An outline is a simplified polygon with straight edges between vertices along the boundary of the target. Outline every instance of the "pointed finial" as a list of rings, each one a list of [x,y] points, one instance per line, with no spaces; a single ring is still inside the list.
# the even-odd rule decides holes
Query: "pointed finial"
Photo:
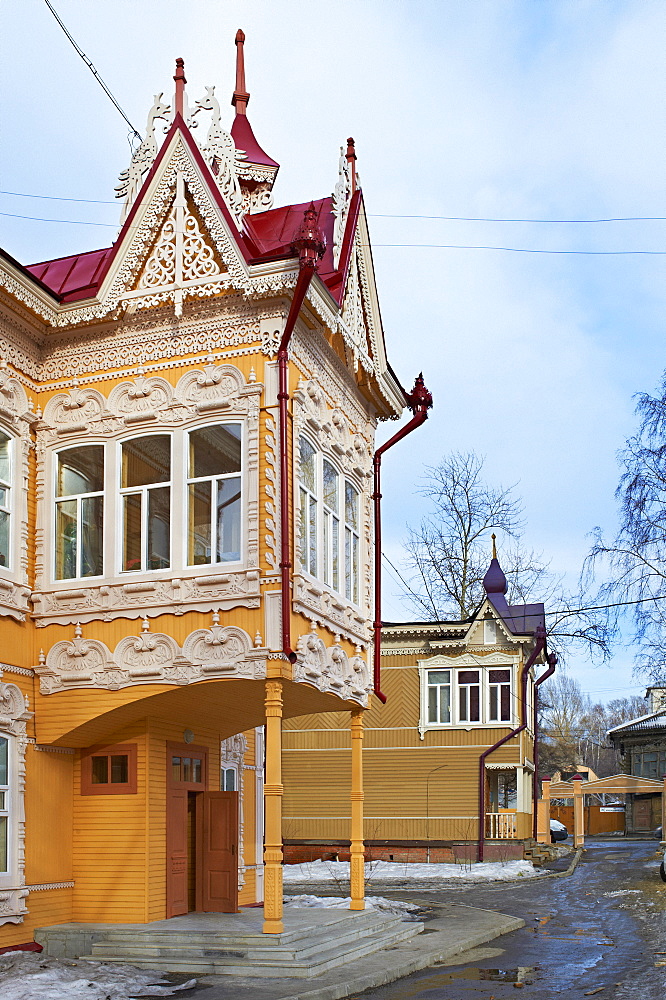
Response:
[[[326,239],[319,226],[317,212],[312,201],[305,211],[303,220],[296,232],[291,244],[292,251],[298,254],[300,267],[303,268],[307,267],[315,270],[318,262],[323,258],[326,246]]]
[[[82,630],[81,623],[77,621],[75,628],[75,637],[77,638],[81,638],[82,636]]]
[[[433,404],[432,395],[425,385],[422,372],[416,377],[412,393],[406,394],[406,404],[414,415],[432,408]]]
[[[142,633],[146,633],[150,631],[150,625],[149,621],[147,617],[144,617],[142,621]]]
[[[245,33],[240,29],[237,30],[235,41],[237,50],[236,57],[236,75],[235,88],[231,102],[235,109],[237,114],[242,115],[246,115],[246,108],[250,98],[250,94],[246,90],[244,62],[244,51]]]
[[[492,533],[491,537],[492,539],[492,558],[495,559],[497,558],[496,541],[496,534]]]
[[[184,73],[184,60],[181,58],[176,58],[176,71],[173,78],[175,82],[175,114],[184,117],[184,89],[187,82]]]
[[[353,137],[349,137],[347,141],[348,145],[346,155],[350,170],[351,186],[351,193],[354,194],[357,188],[356,165],[356,161],[357,157],[355,151],[355,145]]]

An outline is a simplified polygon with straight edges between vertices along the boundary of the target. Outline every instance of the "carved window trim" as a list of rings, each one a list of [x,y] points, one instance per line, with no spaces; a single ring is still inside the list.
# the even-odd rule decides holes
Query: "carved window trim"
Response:
[[[29,456],[32,446],[30,429],[36,418],[29,408],[27,396],[21,383],[12,376],[5,362],[0,362],[0,429],[10,440],[10,490],[10,554],[8,566],[0,566],[0,615],[10,616],[23,622],[29,609],[30,590],[28,583],[28,506]]]
[[[0,681],[0,736],[8,741],[9,786],[8,791],[9,816],[8,831],[8,870],[0,874],[0,925],[7,923],[21,923],[27,911],[25,900],[28,894],[25,884],[25,807],[24,803],[26,768],[26,752],[28,740],[26,733],[26,722],[32,715],[27,709],[27,701],[18,686]]]
[[[427,731],[511,728],[518,724],[520,712],[519,695],[517,684],[518,666],[516,659],[508,659],[504,654],[492,654],[482,657],[467,653],[453,657],[439,655],[425,659],[417,659],[419,675],[420,701],[419,733],[422,740]],[[430,672],[449,671],[450,707],[450,720],[443,722],[429,720],[429,687]],[[510,670],[510,717],[506,720],[490,719],[490,670]],[[469,689],[470,684],[458,682],[458,673],[478,670],[479,721],[471,721],[461,717],[461,691]]]

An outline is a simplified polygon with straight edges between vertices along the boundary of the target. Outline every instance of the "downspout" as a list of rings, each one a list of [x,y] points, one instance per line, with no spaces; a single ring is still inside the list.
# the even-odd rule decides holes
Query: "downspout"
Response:
[[[411,420],[375,452],[373,461],[374,473],[374,491],[372,496],[374,508],[374,618],[373,627],[374,631],[373,646],[374,693],[382,703],[386,703],[386,697],[381,691],[381,676],[380,663],[382,618],[381,611],[381,460],[384,453],[395,444],[421,425],[427,419],[428,411],[433,405],[432,396],[425,386],[422,373],[416,379],[411,394],[406,394],[406,404],[413,414]]]
[[[290,481],[288,454],[288,347],[299,313],[310,283],[316,271],[318,262],[323,256],[326,244],[325,239],[319,228],[314,204],[312,202],[304,214],[304,219],[291,244],[291,248],[299,256],[299,269],[297,281],[278,351],[278,388],[280,467],[281,596],[282,648],[287,659],[292,663],[296,661],[296,654],[291,647],[291,587],[290,572],[292,567],[290,537]]]
[[[521,713],[523,721],[519,726],[507,734],[480,755],[479,762],[479,790],[478,799],[479,821],[478,831],[479,833],[478,862],[482,862],[484,855],[485,827],[485,762],[487,757],[500,747],[526,729],[527,723],[526,703],[527,681],[529,671],[546,644],[546,635],[544,627],[540,625],[536,627],[535,635],[536,641],[535,646],[522,671],[521,678]]]
[[[538,742],[538,687],[554,673],[557,662],[557,658],[556,654],[551,654],[546,658],[549,665],[547,670],[535,681],[534,692],[533,719],[534,747],[534,752],[533,793],[532,797],[533,811],[533,839],[536,840],[537,836],[537,802],[539,795]]]

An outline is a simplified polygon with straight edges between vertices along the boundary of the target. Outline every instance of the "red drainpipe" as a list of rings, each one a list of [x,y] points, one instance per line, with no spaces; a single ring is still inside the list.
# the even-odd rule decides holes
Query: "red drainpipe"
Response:
[[[521,733],[527,727],[526,708],[527,680],[529,671],[546,644],[546,634],[543,626],[538,626],[535,632],[536,644],[527,662],[523,668],[521,676],[521,712],[523,720],[520,726],[510,732],[481,754],[479,760],[479,793],[478,798],[479,820],[479,834],[478,861],[482,863],[484,855],[485,827],[485,761],[488,756],[508,741]]]
[[[292,664],[297,658],[291,646],[291,590],[290,571],[292,567],[291,555],[289,506],[290,492],[290,482],[288,452],[288,347],[299,313],[310,283],[316,271],[319,261],[323,256],[326,244],[325,239],[318,225],[317,216],[313,202],[304,213],[304,219],[290,246],[299,255],[299,273],[289,312],[277,355],[278,367],[279,436],[280,460],[281,592],[282,643],[283,653]]]
[[[533,713],[534,755],[533,790],[533,839],[536,840],[537,836],[537,802],[539,795],[538,745],[538,687],[554,673],[557,662],[557,656],[553,653],[547,657],[549,667],[535,682]]]
[[[375,452],[373,461],[374,469],[374,490],[372,498],[374,503],[374,606],[375,610],[373,627],[374,631],[373,647],[374,693],[382,703],[386,703],[386,697],[381,691],[381,678],[380,661],[382,620],[381,615],[381,487],[380,479],[381,471],[381,458],[386,451],[420,425],[427,419],[428,411],[433,405],[432,396],[425,386],[422,373],[416,379],[411,394],[405,394],[406,404],[413,414],[412,419]]]

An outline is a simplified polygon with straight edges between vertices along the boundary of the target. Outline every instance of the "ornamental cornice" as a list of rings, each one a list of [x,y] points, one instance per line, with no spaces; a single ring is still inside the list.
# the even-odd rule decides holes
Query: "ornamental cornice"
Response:
[[[339,594],[331,592],[320,582],[299,573],[293,573],[293,610],[301,614],[312,622],[313,629],[318,622],[335,634],[338,634],[354,644],[367,645],[370,641],[369,620],[358,607],[354,606]]]
[[[202,680],[232,677],[253,680],[265,679],[267,649],[254,645],[248,633],[235,626],[219,626],[219,614],[214,613],[211,628],[191,631],[180,648],[173,638],[163,633],[151,633],[148,620],[144,618],[141,634],[126,637],[120,641],[113,652],[101,641],[84,638],[81,625],[77,625],[73,639],[55,643],[46,654],[42,652],[35,670],[40,679],[40,692],[45,695],[72,688],[94,688],[116,690],[137,684],[162,684],[187,685]]]
[[[323,692],[331,692],[346,701],[354,701],[366,708],[372,688],[369,667],[361,656],[359,646],[355,656],[350,659],[337,641],[328,648],[315,632],[300,635],[296,648],[297,658],[293,668],[293,680],[298,683],[306,683]]]

